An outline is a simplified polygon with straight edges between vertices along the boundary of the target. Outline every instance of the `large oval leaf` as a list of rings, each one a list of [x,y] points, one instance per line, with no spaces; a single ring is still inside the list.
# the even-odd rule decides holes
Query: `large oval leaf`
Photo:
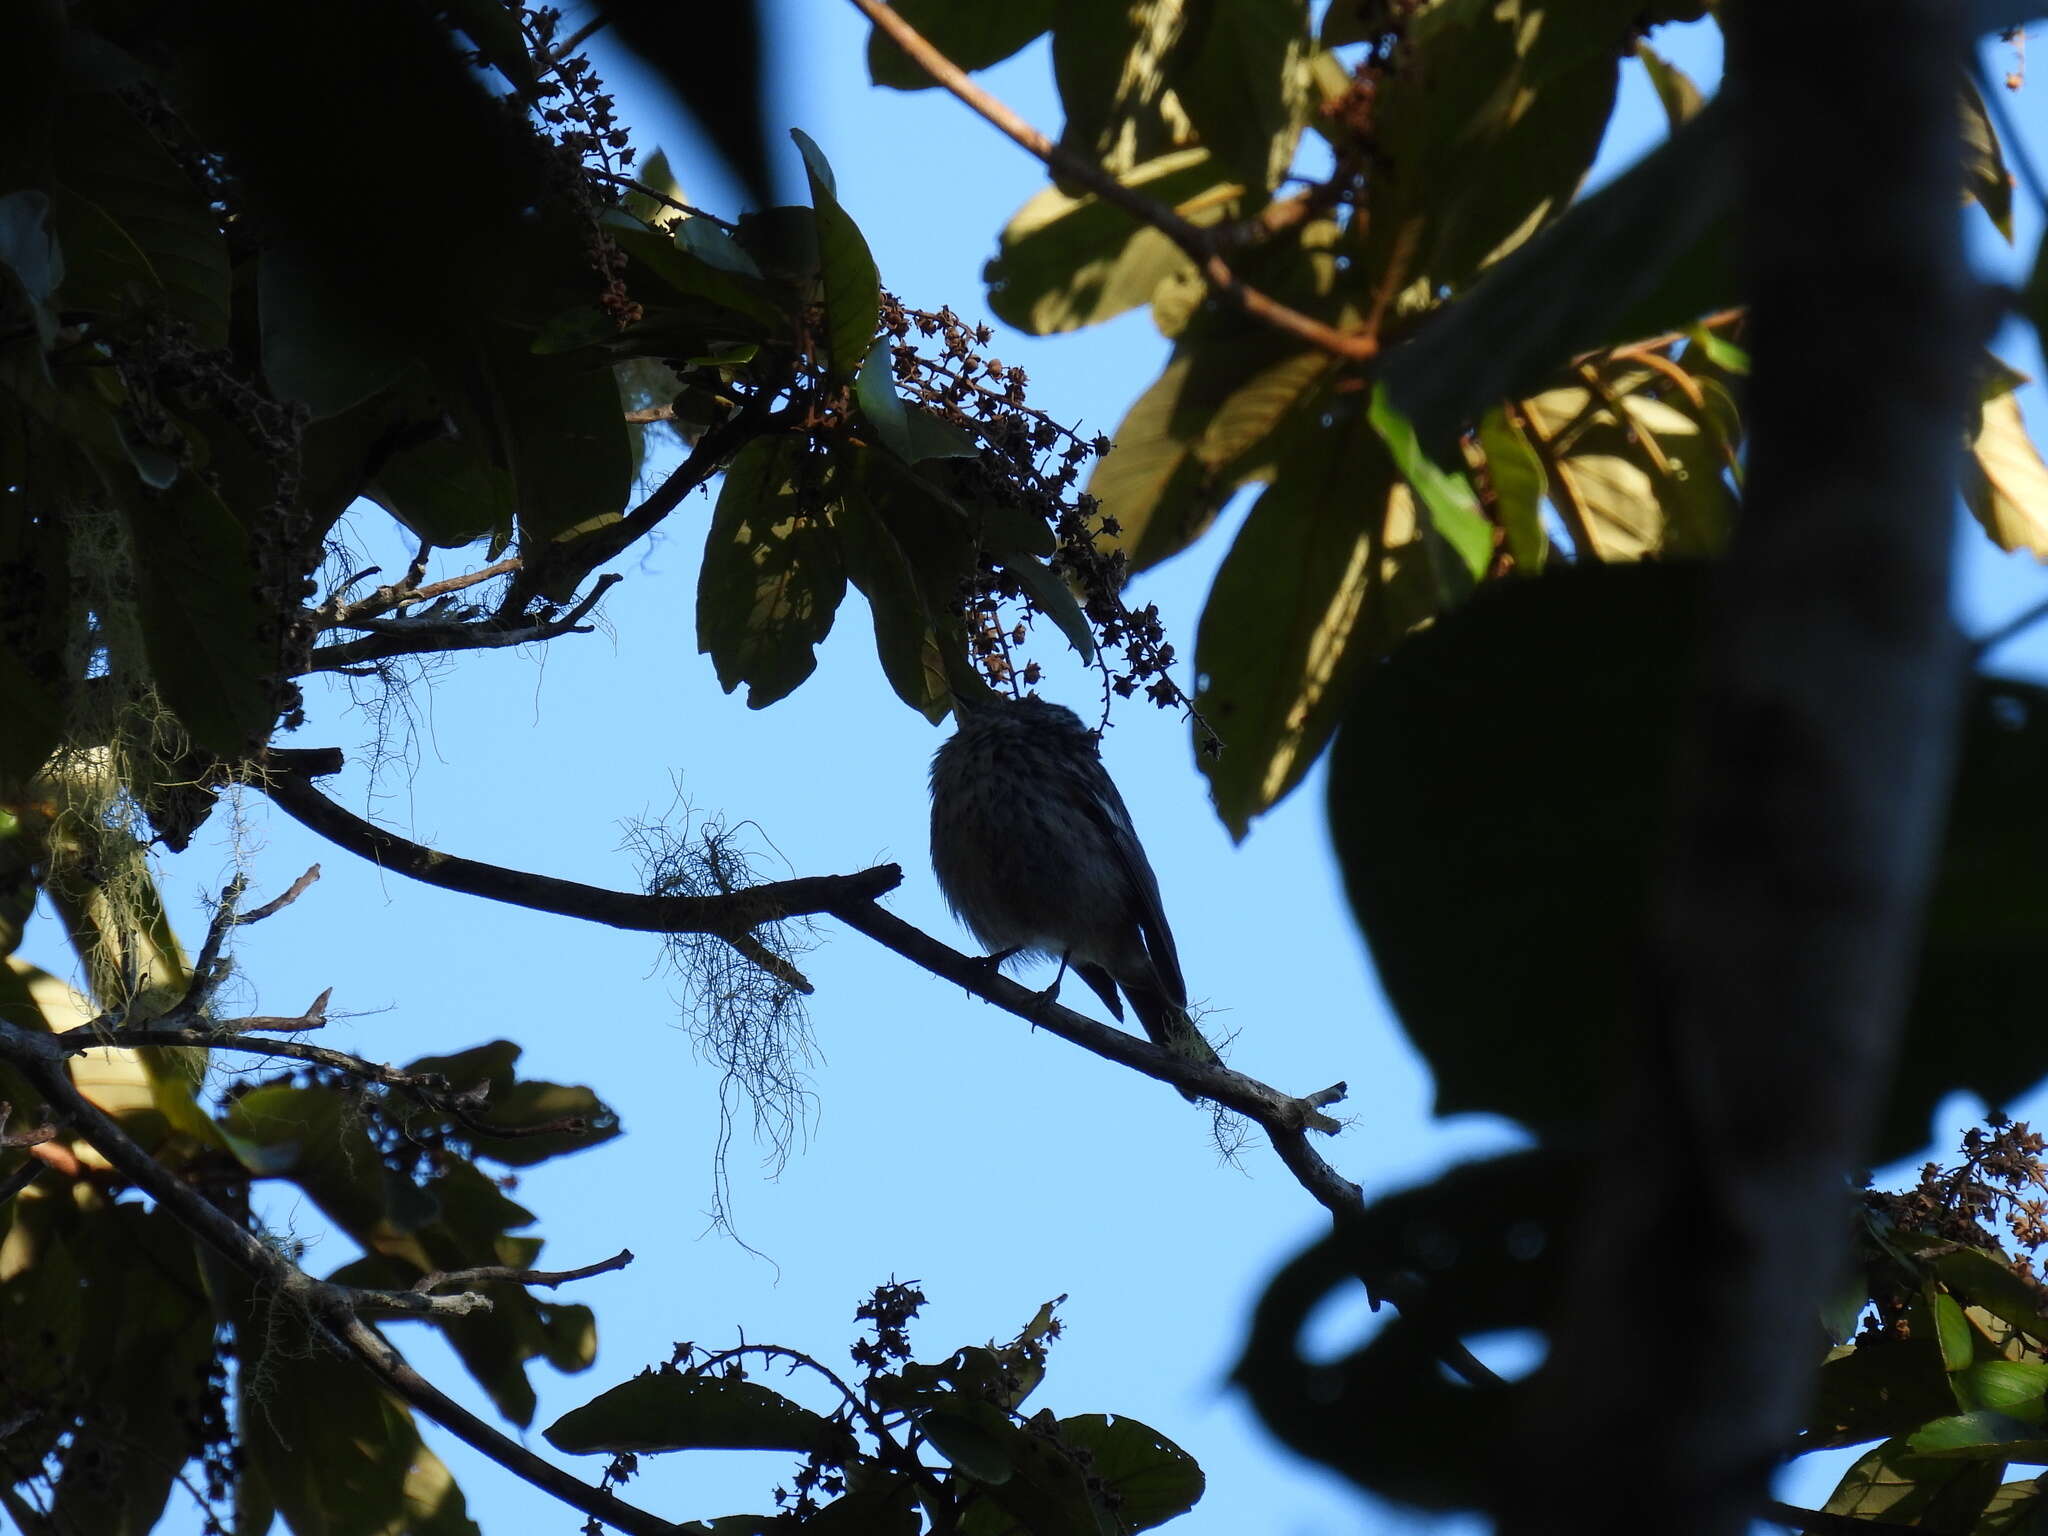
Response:
[[[755,1449],[806,1452],[836,1445],[846,1440],[846,1432],[818,1414],[755,1382],[665,1370],[647,1372],[603,1393],[559,1418],[543,1432],[551,1445],[567,1454],[650,1453],[692,1449]]]

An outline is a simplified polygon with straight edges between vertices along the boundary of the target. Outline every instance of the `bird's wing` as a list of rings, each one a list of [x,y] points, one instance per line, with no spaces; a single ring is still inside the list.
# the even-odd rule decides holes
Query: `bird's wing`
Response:
[[[1112,780],[1097,761],[1089,777],[1088,790],[1081,808],[1102,830],[1136,897],[1141,934],[1164,995],[1179,1009],[1186,1006],[1186,989],[1173,937],[1166,919],[1158,884],[1125,805]]]

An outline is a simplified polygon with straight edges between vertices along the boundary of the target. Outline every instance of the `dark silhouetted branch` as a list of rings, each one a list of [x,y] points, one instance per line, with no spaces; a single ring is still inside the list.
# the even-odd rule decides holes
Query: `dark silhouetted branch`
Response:
[[[1850,1186],[1888,1088],[1944,819],[1964,664],[1949,609],[1956,479],[1982,314],[1962,261],[1957,78],[1965,59],[1962,10],[1946,0],[1871,0],[1845,32],[1838,5],[1778,0],[1725,9],[1743,169],[1751,353],[1745,508],[1706,619],[1696,696],[1643,958],[1630,1073],[1613,1104],[1545,1368],[1533,1379],[1497,1527],[1507,1536],[1739,1535],[1767,1504],[1769,1477],[1804,1420],[1820,1355],[1815,1317],[1846,1263]],[[1830,167],[1828,195],[1815,198],[1808,166]]]

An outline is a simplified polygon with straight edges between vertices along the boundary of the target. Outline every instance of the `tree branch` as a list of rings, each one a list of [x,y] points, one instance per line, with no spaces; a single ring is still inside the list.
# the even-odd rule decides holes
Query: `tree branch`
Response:
[[[1717,574],[1659,885],[1649,909],[1630,1067],[1610,1108],[1545,1368],[1533,1378],[1498,1527],[1507,1536],[1591,1535],[1737,1536],[1766,1504],[1769,1473],[1803,1421],[1817,1364],[1813,1318],[1844,1264],[1850,1184],[1889,1084],[1946,804],[1964,662],[1948,610],[1956,475],[1981,321],[1961,252],[1956,79],[1965,58],[1964,15],[1947,0],[1871,0],[1849,33],[1823,0],[1730,5],[1728,90],[1737,93],[1752,354],[1747,500],[1728,560]],[[1683,1318],[1680,1349],[1615,1348],[1666,1334]],[[1831,166],[1829,195],[1815,199],[1806,166]],[[1821,403],[1831,430],[1811,430]],[[1598,1468],[1583,1452],[1599,1436]]]
[[[294,773],[270,771],[258,773],[253,781],[293,818],[330,841],[379,865],[427,884],[534,910],[550,912],[632,931],[663,933],[703,932],[726,938],[744,935],[760,924],[833,910],[850,900],[869,900],[894,888],[903,879],[899,866],[884,865],[846,876],[815,876],[762,884],[716,896],[657,896],[616,891],[447,855],[400,837],[350,813],[319,793],[306,778]]]
[[[1308,1142],[1308,1129],[1334,1135],[1342,1127],[1320,1110],[1344,1095],[1341,1083],[1306,1098],[1291,1096],[1229,1068],[1192,1059],[1066,1008],[1001,975],[982,958],[963,956],[867,899],[832,907],[830,914],[912,962],[1068,1042],[1169,1085],[1205,1097],[1252,1120],[1266,1132],[1283,1163],[1310,1194],[1335,1216],[1353,1216],[1364,1210],[1361,1189],[1337,1173]]]
[[[1086,187],[1099,198],[1167,236],[1198,266],[1214,291],[1251,317],[1337,357],[1360,362],[1377,356],[1380,348],[1376,327],[1343,332],[1285,305],[1241,281],[1225,261],[1211,232],[1185,219],[1173,209],[1130,188],[1095,163],[1051,140],[971,79],[883,0],[852,0],[855,6],[947,91],[1063,179]]]
[[[577,1479],[532,1453],[461,1407],[417,1373],[397,1350],[358,1315],[357,1305],[397,1305],[411,1315],[459,1309],[439,1305],[465,1299],[394,1292],[364,1292],[318,1280],[297,1267],[160,1164],[74,1086],[66,1069],[66,1052],[55,1038],[0,1019],[0,1054],[131,1184],[147,1193],[187,1229],[245,1275],[303,1309],[334,1336],[391,1391],[524,1481],[634,1536],[673,1536],[671,1523]]]
[[[497,1282],[526,1286],[539,1285],[550,1287],[622,1269],[634,1261],[635,1255],[626,1248],[611,1257],[579,1268],[561,1271],[540,1271],[501,1266],[485,1266],[453,1271],[437,1271],[424,1275],[414,1283],[412,1290],[429,1293],[441,1286],[452,1284],[466,1285]]]
[[[624,578],[614,572],[600,577],[591,591],[570,611],[548,619],[509,615],[502,611],[481,620],[444,620],[435,611],[414,617],[345,619],[341,625],[371,631],[357,638],[315,648],[310,652],[305,672],[334,671],[401,656],[504,648],[549,640],[565,634],[592,632],[583,621],[608,589]]]
[[[1225,1067],[1195,1061],[1048,1001],[972,957],[960,954],[883,909],[874,900],[901,882],[900,866],[884,865],[851,876],[819,876],[761,885],[721,896],[664,897],[614,891],[441,854],[376,827],[337,806],[298,775],[270,773],[258,781],[286,813],[332,841],[379,864],[438,887],[634,931],[741,936],[760,923],[798,915],[830,914],[905,958],[1073,1044],[1244,1115],[1266,1131],[1278,1156],[1308,1192],[1335,1215],[1352,1215],[1364,1208],[1360,1188],[1342,1177],[1309,1145],[1307,1131],[1335,1134],[1341,1125],[1320,1111],[1344,1096],[1341,1083],[1307,1098],[1292,1096]],[[268,1041],[262,1045],[292,1045],[291,1054],[322,1050],[295,1042]],[[204,1043],[180,1038],[151,1043]]]
[[[501,616],[517,615],[537,593],[578,585],[588,573],[632,545],[659,524],[692,491],[709,481],[727,458],[761,428],[778,385],[764,384],[731,419],[708,428],[681,465],[648,497],[619,520],[572,539],[546,545],[533,555],[515,576],[498,611]]]

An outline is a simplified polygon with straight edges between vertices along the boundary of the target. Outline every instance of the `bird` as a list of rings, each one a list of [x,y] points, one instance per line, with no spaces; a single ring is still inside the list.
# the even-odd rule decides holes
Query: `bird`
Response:
[[[1188,1015],[1185,982],[1157,882],[1124,802],[1101,762],[1098,739],[1070,709],[1036,696],[994,696],[956,704],[956,731],[936,750],[931,767],[933,866],[942,895],[953,913],[989,951],[988,963],[999,965],[1018,953],[1059,959],[1062,968],[1046,996],[1053,997],[1070,967],[1120,1022],[1125,1018],[1119,990],[1152,1043],[1192,1059],[1220,1065],[1220,1059]]]

